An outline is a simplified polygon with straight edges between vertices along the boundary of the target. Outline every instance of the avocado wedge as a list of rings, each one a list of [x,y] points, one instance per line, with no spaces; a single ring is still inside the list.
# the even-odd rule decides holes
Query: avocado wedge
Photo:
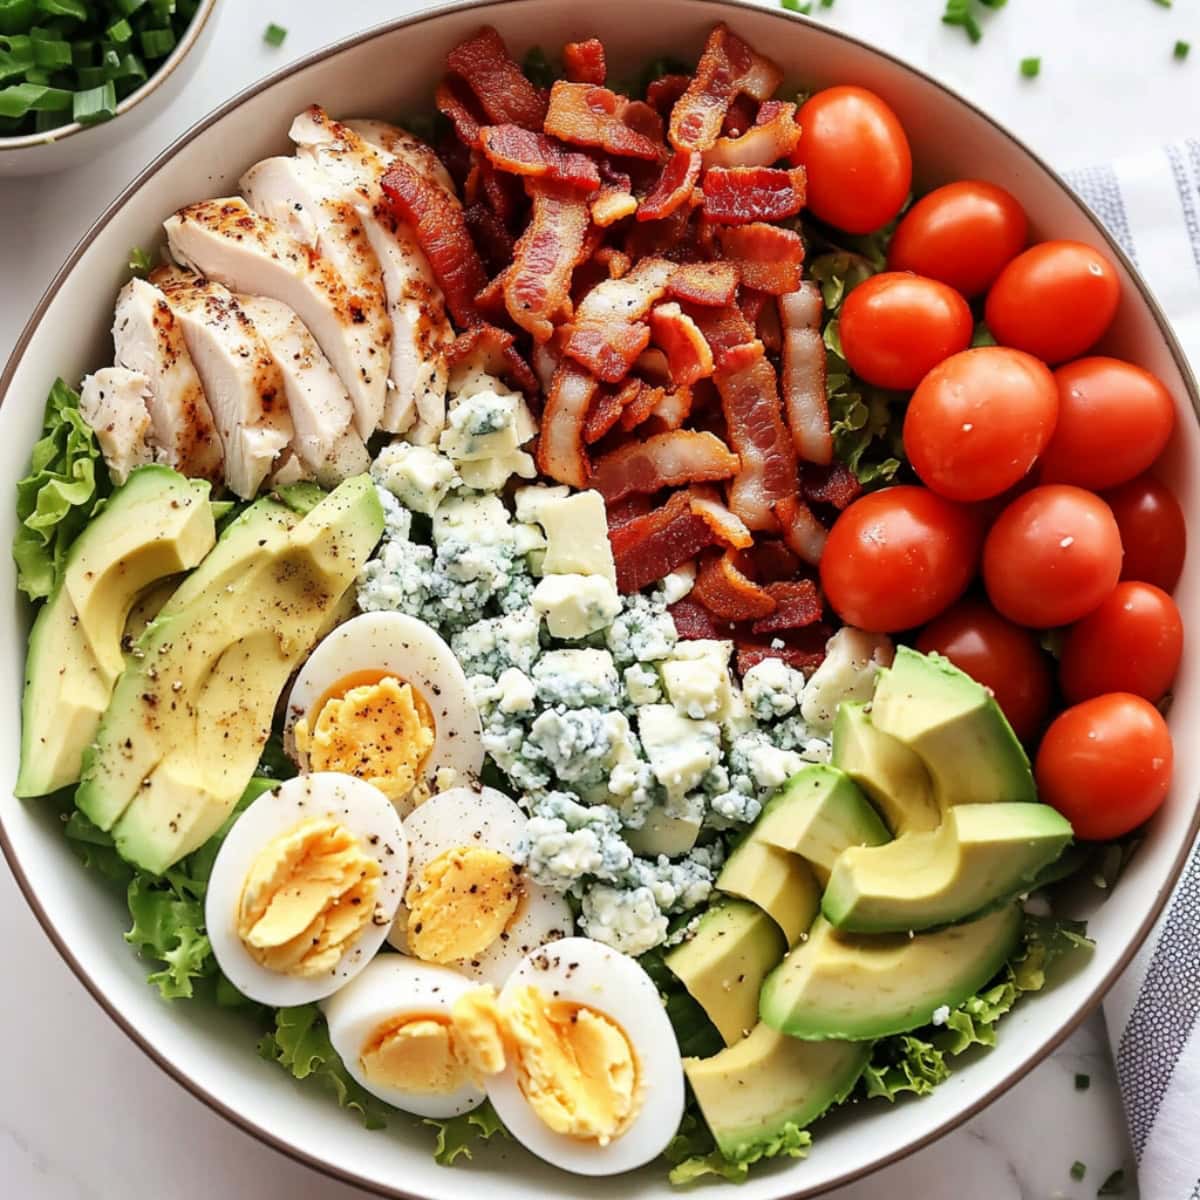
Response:
[[[905,1032],[929,1023],[939,1006],[955,1007],[990,981],[1017,947],[1023,918],[1019,905],[1010,903],[970,922],[922,934],[858,935],[839,931],[819,917],[805,942],[793,949],[766,979],[759,998],[762,1021],[793,1038],[869,1040]]]
[[[769,915],[781,929],[789,946],[795,945],[807,932],[819,910],[820,892],[810,866],[798,856],[746,836],[729,855],[716,881],[716,889],[725,894],[742,898],[755,904]]]

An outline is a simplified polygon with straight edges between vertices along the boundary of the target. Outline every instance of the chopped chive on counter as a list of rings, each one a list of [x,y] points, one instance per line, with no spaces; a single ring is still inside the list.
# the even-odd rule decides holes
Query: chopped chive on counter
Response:
[[[1117,1169],[1106,1178],[1097,1191],[1097,1197],[1123,1195],[1125,1190],[1125,1178],[1123,1169]]]
[[[1069,1172],[1070,1176],[1073,1180],[1080,1181],[1085,1177],[1086,1171],[1086,1165],[1082,1162],[1077,1160],[1072,1165]]]
[[[1083,1073],[1077,1073],[1074,1078],[1075,1091],[1085,1091],[1089,1089],[1090,1085],[1090,1075]]]
[[[1183,60],[1187,58],[1190,51],[1190,43],[1184,40],[1176,40],[1173,50],[1173,57],[1177,60]]]
[[[1173,0],[1154,0],[1158,5],[1165,8],[1169,8],[1173,6]]]
[[[269,23],[264,32],[263,38],[266,43],[273,47],[280,47],[284,42],[287,35],[287,29],[275,23]]]
[[[1039,75],[1041,67],[1041,61],[1040,57],[1028,57],[1021,60],[1020,65],[1020,72],[1023,77],[1028,78],[1034,78]]]
[[[963,28],[972,43],[978,43],[983,35],[983,30],[971,9],[971,0],[946,0],[945,10],[941,19],[944,24]]]

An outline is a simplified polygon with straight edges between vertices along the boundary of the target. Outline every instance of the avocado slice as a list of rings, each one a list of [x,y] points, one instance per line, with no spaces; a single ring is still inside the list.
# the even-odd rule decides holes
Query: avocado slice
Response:
[[[663,957],[665,965],[677,976],[705,1012],[728,1046],[742,1039],[758,1023],[758,996],[763,979],[782,959],[787,946],[776,923],[756,905],[739,899],[726,899],[705,911],[693,935]]]
[[[270,731],[273,712],[289,676],[327,624],[381,535],[384,517],[373,485],[366,475],[347,480],[301,519],[275,500],[258,500],[227,529],[203,566],[167,602],[136,644],[129,666],[119,680],[86,761],[75,803],[101,828],[112,830],[119,853],[136,865],[158,874],[206,841],[217,830],[248,784]]]
[[[752,832],[754,839],[801,856],[808,861],[819,879],[824,882],[841,853],[849,847],[880,845],[889,841],[890,836],[879,817],[858,788],[843,771],[821,764],[808,764],[782,786],[766,804]]]
[[[716,881],[716,887],[720,892],[750,901],[767,913],[781,929],[789,946],[795,945],[807,932],[820,908],[820,892],[810,867],[799,857],[747,835],[729,855]]]
[[[905,934],[863,936],[838,931],[823,918],[817,919],[806,941],[794,949],[766,979],[760,998],[761,1020],[776,1030],[796,1038],[870,1040],[912,1030],[929,1023],[935,1010],[944,1005],[953,1009],[988,983],[1014,951],[1020,936],[1022,917],[1020,905],[1010,903],[970,922],[911,937]]]
[[[957,805],[949,810],[941,826],[934,831],[904,836],[882,846],[852,846],[839,857],[822,898],[822,912],[830,923],[841,929],[862,933],[916,931],[958,921],[1022,892],[1046,865],[1054,861],[1073,838],[1071,826],[1056,810],[1042,803],[1004,803]]]
[[[936,798],[943,809],[953,805],[1009,801],[1034,803],[1037,797],[1028,757],[1008,722],[988,691],[940,655],[923,655],[909,647],[898,647],[892,667],[880,671],[871,709],[873,727],[899,740],[920,758],[932,778]]]
[[[865,793],[880,813],[895,837],[935,829],[942,818],[933,793],[932,780],[920,758],[902,742],[877,728],[863,703],[841,703],[833,728],[832,763],[847,774]]]
[[[803,1129],[850,1093],[870,1059],[871,1043],[834,1040],[815,1042],[788,1037],[760,1022],[746,1038],[708,1058],[685,1058],[682,1066],[719,1149],[728,1159],[739,1161],[753,1157],[754,1149],[778,1137],[788,1127]]]
[[[71,546],[60,586],[38,613],[30,635],[22,709],[22,744],[20,768],[14,792],[19,797],[46,795],[78,780],[85,749],[93,739],[119,674],[124,669],[123,642],[127,621],[139,595],[161,580],[192,568],[210,551],[216,538],[206,482],[189,480],[167,467],[150,465],[135,469]]]

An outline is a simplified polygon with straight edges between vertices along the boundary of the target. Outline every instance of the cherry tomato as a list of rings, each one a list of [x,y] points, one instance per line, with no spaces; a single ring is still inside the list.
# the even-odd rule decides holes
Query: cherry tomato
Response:
[[[1186,552],[1186,526],[1182,510],[1172,491],[1147,474],[1103,494],[1117,522],[1125,552],[1121,575],[1122,580],[1138,580],[1151,583],[1167,592],[1173,591],[1181,574]]]
[[[839,328],[845,358],[853,371],[870,384],[883,388],[906,391],[915,388],[930,369],[969,346],[974,324],[969,306],[960,294],[941,282],[904,272],[886,272],[870,278],[852,290],[841,308]]]
[[[1052,687],[1052,675],[1046,656],[1034,635],[1002,618],[989,606],[981,601],[964,600],[955,605],[923,630],[915,644],[921,652],[942,654],[978,682],[989,688],[1017,735],[1023,740],[1031,739],[1042,727],[1049,709]]]
[[[1040,797],[1069,819],[1079,839],[1104,840],[1122,836],[1144,823],[1161,805],[1169,787],[1173,763],[1173,746],[1166,722],[1150,702],[1128,693],[1111,693],[1088,700],[1060,714],[1046,732],[1037,755],[1035,771]]]
[[[860,497],[839,516],[830,533],[819,565],[822,585],[830,605],[845,622],[873,632],[893,632],[922,625],[943,611],[964,592],[977,568],[981,530],[976,514],[925,489],[913,486],[897,486]]]
[[[835,86],[816,93],[801,108],[797,118],[802,130],[796,157],[807,169],[807,209],[821,220],[850,233],[869,233],[890,222],[899,212],[909,193],[912,175],[911,151],[904,130],[892,109],[875,93],[857,86]]]
[[[1072,704],[1109,692],[1129,692],[1155,703],[1167,693],[1179,667],[1183,645],[1183,626],[1179,610],[1168,593],[1145,582],[1125,582],[1118,585],[1101,604],[1068,632],[1060,661],[1060,681],[1064,695]]]
[[[940,494],[959,501],[977,501],[997,496],[1024,478],[1050,439],[1056,423],[1058,396],[1052,375],[1041,361],[1021,351],[993,346],[966,350],[940,363],[920,382],[908,406],[903,431],[906,456],[924,483]],[[848,297],[848,305],[861,288]]]
[[[1042,459],[1041,478],[1047,482],[1063,482],[1098,490],[1124,483],[1148,468],[1159,456],[1173,432],[1176,411],[1170,394],[1158,378],[1134,364],[1107,357],[1098,356],[1080,359],[1057,369],[1054,374],[1058,389],[1059,421]]]
[[[1115,313],[1119,298],[1119,284],[1114,266],[1091,246],[1071,241],[1047,241],[1027,249],[1005,267],[988,292],[985,310],[986,323],[999,343],[1025,350],[1054,365],[1085,354],[1106,331]]]
[[[1115,519],[1104,501],[1092,493],[1066,485],[1044,485],[1018,496],[1001,514],[988,533],[983,552],[983,575],[988,595],[996,609],[1015,623],[1043,629],[1069,624],[1092,612],[1118,583],[1122,558],[1121,540]]]
[[[940,187],[918,200],[899,222],[889,246],[888,266],[893,270],[908,270],[942,281],[969,298],[984,293],[1006,264],[1022,251],[1027,235],[1027,218],[1018,201],[1002,187],[983,181],[963,180]]]

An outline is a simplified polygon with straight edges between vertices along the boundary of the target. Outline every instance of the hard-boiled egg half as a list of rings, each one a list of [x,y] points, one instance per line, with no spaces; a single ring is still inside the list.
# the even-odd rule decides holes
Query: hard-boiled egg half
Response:
[[[205,913],[207,930],[219,967],[234,986],[250,999],[272,1006],[299,1005],[329,996],[365,967],[382,945],[402,898],[407,872],[407,843],[401,820],[389,798],[365,781],[345,774],[317,773],[294,778],[257,798],[237,819],[218,851],[208,884]]]
[[[431,1118],[448,1118],[468,1111],[480,1105],[486,1093],[473,1078],[461,1040],[451,1020],[452,1005],[474,985],[458,973],[396,954],[382,954],[369,964],[358,976],[323,1004],[331,1042],[352,1077],[371,1093],[400,1110]]]
[[[452,771],[451,781],[474,783],[484,762],[480,718],[463,670],[446,642],[427,624],[403,614],[376,612],[357,616],[340,625],[319,644],[300,671],[289,697],[285,727],[285,744],[303,771],[335,771],[358,776],[382,790],[404,814]]]
[[[527,853],[526,816],[514,801],[495,789],[452,788],[425,801],[405,819],[410,855],[408,888],[388,939],[397,950],[425,961],[446,965],[476,979],[501,984],[529,951],[573,932],[573,918],[565,897],[528,879],[523,868]]]
[[[451,1015],[461,1046],[506,1128],[533,1153],[560,1168],[582,1175],[608,1175],[634,1169],[663,1152],[677,1129],[684,1107],[683,1069],[675,1035],[653,982],[636,961],[591,939],[568,938],[531,953],[513,971],[498,996],[492,988],[478,988],[455,1001]]]

